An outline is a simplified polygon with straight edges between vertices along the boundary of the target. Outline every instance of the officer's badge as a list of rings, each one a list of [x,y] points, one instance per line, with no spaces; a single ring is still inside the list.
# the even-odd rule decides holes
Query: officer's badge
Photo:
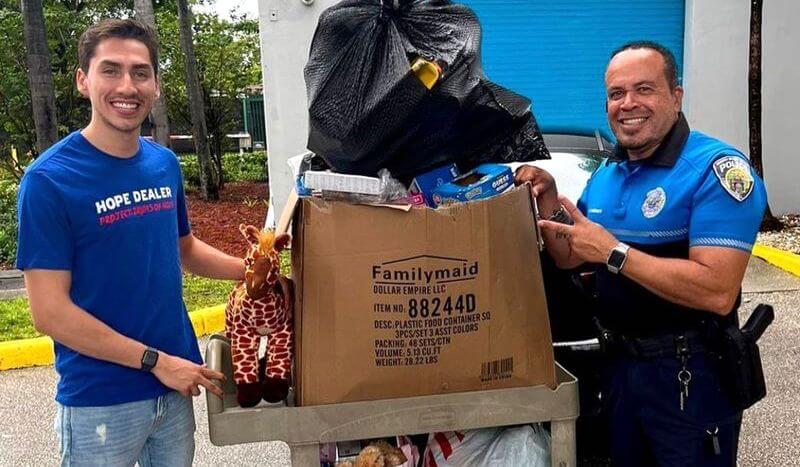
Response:
[[[753,190],[754,182],[749,163],[740,157],[734,156],[725,156],[716,160],[713,165],[714,171],[724,189],[735,199],[740,202],[745,200]]]
[[[645,218],[652,218],[658,215],[664,207],[666,203],[666,193],[662,187],[659,187],[648,192],[641,209]]]

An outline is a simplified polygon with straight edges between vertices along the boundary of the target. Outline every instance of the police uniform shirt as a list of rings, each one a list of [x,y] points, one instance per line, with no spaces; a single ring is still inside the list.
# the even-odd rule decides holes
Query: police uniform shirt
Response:
[[[754,172],[743,154],[727,144],[696,131],[692,131],[681,113],[678,120],[654,154],[640,161],[628,161],[626,151],[618,147],[614,156],[603,162],[589,181],[578,203],[578,207],[589,219],[602,225],[618,239],[643,252],[659,257],[688,258],[689,247],[710,246],[751,251],[766,205],[766,193],[762,182]],[[604,265],[596,265],[600,321],[607,328],[626,335],[641,337],[682,332],[697,327],[701,321],[717,316],[710,312],[690,309],[662,299],[623,275],[610,273]]]

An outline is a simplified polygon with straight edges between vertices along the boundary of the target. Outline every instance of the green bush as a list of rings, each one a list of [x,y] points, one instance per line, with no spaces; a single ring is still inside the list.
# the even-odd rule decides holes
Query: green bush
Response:
[[[265,151],[256,151],[249,153],[245,153],[241,155],[237,153],[226,153],[223,157],[223,171],[225,182],[237,182],[242,181],[263,182],[268,180],[268,176],[266,168],[267,156]],[[200,185],[199,169],[196,155],[192,154],[180,155],[180,164],[183,172],[184,180],[188,185],[196,187]]]
[[[223,160],[223,172],[226,181],[246,181],[261,182],[269,180],[266,168],[267,157],[265,151],[257,151],[240,155],[237,153],[229,153],[224,155]]]
[[[0,263],[10,266],[14,263],[16,252],[17,230],[17,205],[16,205],[18,186],[15,180],[4,179],[0,179]]]
[[[198,187],[200,184],[199,169],[196,155],[185,154],[179,156],[179,160],[183,176],[184,182],[187,186]]]

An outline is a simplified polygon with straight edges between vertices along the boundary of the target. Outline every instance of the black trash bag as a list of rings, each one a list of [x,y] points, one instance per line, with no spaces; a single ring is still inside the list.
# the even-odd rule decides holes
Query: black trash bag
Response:
[[[373,176],[382,168],[388,169],[396,178],[406,181],[418,173],[452,162],[467,170],[481,163],[523,161],[550,158],[530,108],[530,100],[488,81],[483,74],[480,57],[481,29],[476,16],[468,7],[445,0],[345,0],[322,12],[313,40],[305,74],[309,102],[310,128],[308,149],[318,154],[336,171]],[[419,57],[435,62],[442,70],[439,81],[429,90],[411,71],[411,62]]]
[[[307,153],[301,161],[299,169],[300,174],[310,170],[315,171],[322,171],[329,170],[330,166],[318,155],[314,153]]]

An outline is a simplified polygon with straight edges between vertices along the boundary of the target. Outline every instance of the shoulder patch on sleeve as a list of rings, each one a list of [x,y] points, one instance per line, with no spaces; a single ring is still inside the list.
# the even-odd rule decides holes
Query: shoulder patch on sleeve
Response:
[[[753,192],[754,180],[749,163],[742,158],[737,156],[723,156],[714,161],[713,166],[714,172],[725,191],[735,199],[740,202],[744,201]]]

